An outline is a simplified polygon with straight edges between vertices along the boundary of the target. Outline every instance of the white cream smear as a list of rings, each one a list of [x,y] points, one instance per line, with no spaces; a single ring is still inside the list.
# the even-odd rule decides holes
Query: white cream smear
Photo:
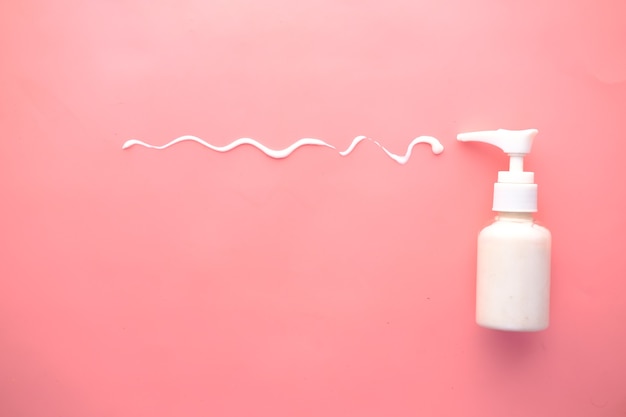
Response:
[[[297,149],[303,146],[322,146],[336,149],[335,147],[319,139],[311,138],[303,138],[298,140],[289,146],[283,149],[272,149],[251,138],[240,138],[224,146],[216,146],[208,143],[200,138],[190,135],[183,135],[164,145],[158,146],[153,145],[134,139],[128,140],[123,144],[122,149],[127,149],[135,145],[141,146],[152,149],[162,150],[181,142],[186,141],[191,141],[196,142],[212,150],[219,152],[227,152],[239,146],[246,144],[251,145],[260,150],[268,156],[277,159],[286,158]],[[350,154],[361,141],[366,140],[372,141],[379,147],[391,158],[395,161],[401,164],[406,164],[410,158],[413,147],[417,144],[422,143],[430,144],[433,154],[440,154],[444,149],[443,145],[435,138],[430,136],[419,136],[411,141],[404,155],[397,155],[392,153],[379,143],[365,136],[356,136],[346,150],[338,152],[342,156],[346,156]]]

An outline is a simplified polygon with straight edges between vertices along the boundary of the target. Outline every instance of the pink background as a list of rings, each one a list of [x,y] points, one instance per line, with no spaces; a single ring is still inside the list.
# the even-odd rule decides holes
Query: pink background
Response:
[[[626,412],[626,202],[624,161],[626,150],[626,4],[622,1],[375,1],[325,0],[133,1],[19,0],[0,4],[0,231],[0,416],[623,416]],[[539,183],[539,220],[553,231],[552,322],[549,331],[533,334],[507,334],[481,329],[474,324],[475,236],[491,217],[492,184],[507,158],[486,145],[457,143],[454,135],[465,130],[538,128],[540,132],[527,163]],[[134,138],[161,145],[183,134],[194,134],[220,146],[246,135],[279,149],[302,137],[318,137],[344,149],[356,135],[369,135],[400,155],[414,136],[433,135],[447,147],[438,157],[419,144],[407,166],[396,164],[371,143],[363,143],[346,159],[324,148],[304,148],[279,162],[246,145],[223,155],[188,142],[164,151],[135,148],[122,152],[123,141]]]

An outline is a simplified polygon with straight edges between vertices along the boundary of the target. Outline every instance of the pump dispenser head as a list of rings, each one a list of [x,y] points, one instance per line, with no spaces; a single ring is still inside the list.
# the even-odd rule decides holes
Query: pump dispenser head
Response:
[[[534,182],[534,173],[523,171],[523,157],[530,153],[534,137],[538,134],[538,130],[532,129],[514,131],[512,130],[499,129],[492,131],[481,131],[457,134],[457,140],[464,142],[473,141],[487,143],[497,147],[509,155],[510,159],[509,171],[499,171],[498,176],[498,181],[494,186],[493,210],[500,212],[537,212],[537,186]]]

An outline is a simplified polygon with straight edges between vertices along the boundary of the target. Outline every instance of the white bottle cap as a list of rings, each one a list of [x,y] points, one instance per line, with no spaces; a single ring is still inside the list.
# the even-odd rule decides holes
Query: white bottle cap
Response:
[[[537,186],[534,182],[534,173],[523,171],[523,159],[531,150],[533,140],[539,131],[535,129],[520,130],[516,131],[500,129],[493,131],[481,131],[457,134],[457,139],[464,142],[473,141],[487,143],[499,148],[509,155],[510,159],[509,171],[499,171],[498,176],[498,182],[494,184],[493,210],[501,212],[537,212]]]

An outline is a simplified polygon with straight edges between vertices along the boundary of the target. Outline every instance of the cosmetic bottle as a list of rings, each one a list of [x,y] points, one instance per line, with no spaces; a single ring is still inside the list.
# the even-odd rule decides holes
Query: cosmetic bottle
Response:
[[[500,129],[493,131],[483,131],[458,134],[457,139],[463,142],[482,142],[498,147],[510,157],[509,170],[499,172],[498,181],[494,186],[493,211],[497,212],[494,222],[480,232],[478,238],[476,290],[476,322],[481,326],[493,329],[509,331],[537,331],[546,329],[549,323],[551,232],[534,221],[533,215],[537,210],[537,186],[534,182],[534,173],[523,170],[524,157],[530,153],[533,141],[538,132],[534,129],[516,131]]]

